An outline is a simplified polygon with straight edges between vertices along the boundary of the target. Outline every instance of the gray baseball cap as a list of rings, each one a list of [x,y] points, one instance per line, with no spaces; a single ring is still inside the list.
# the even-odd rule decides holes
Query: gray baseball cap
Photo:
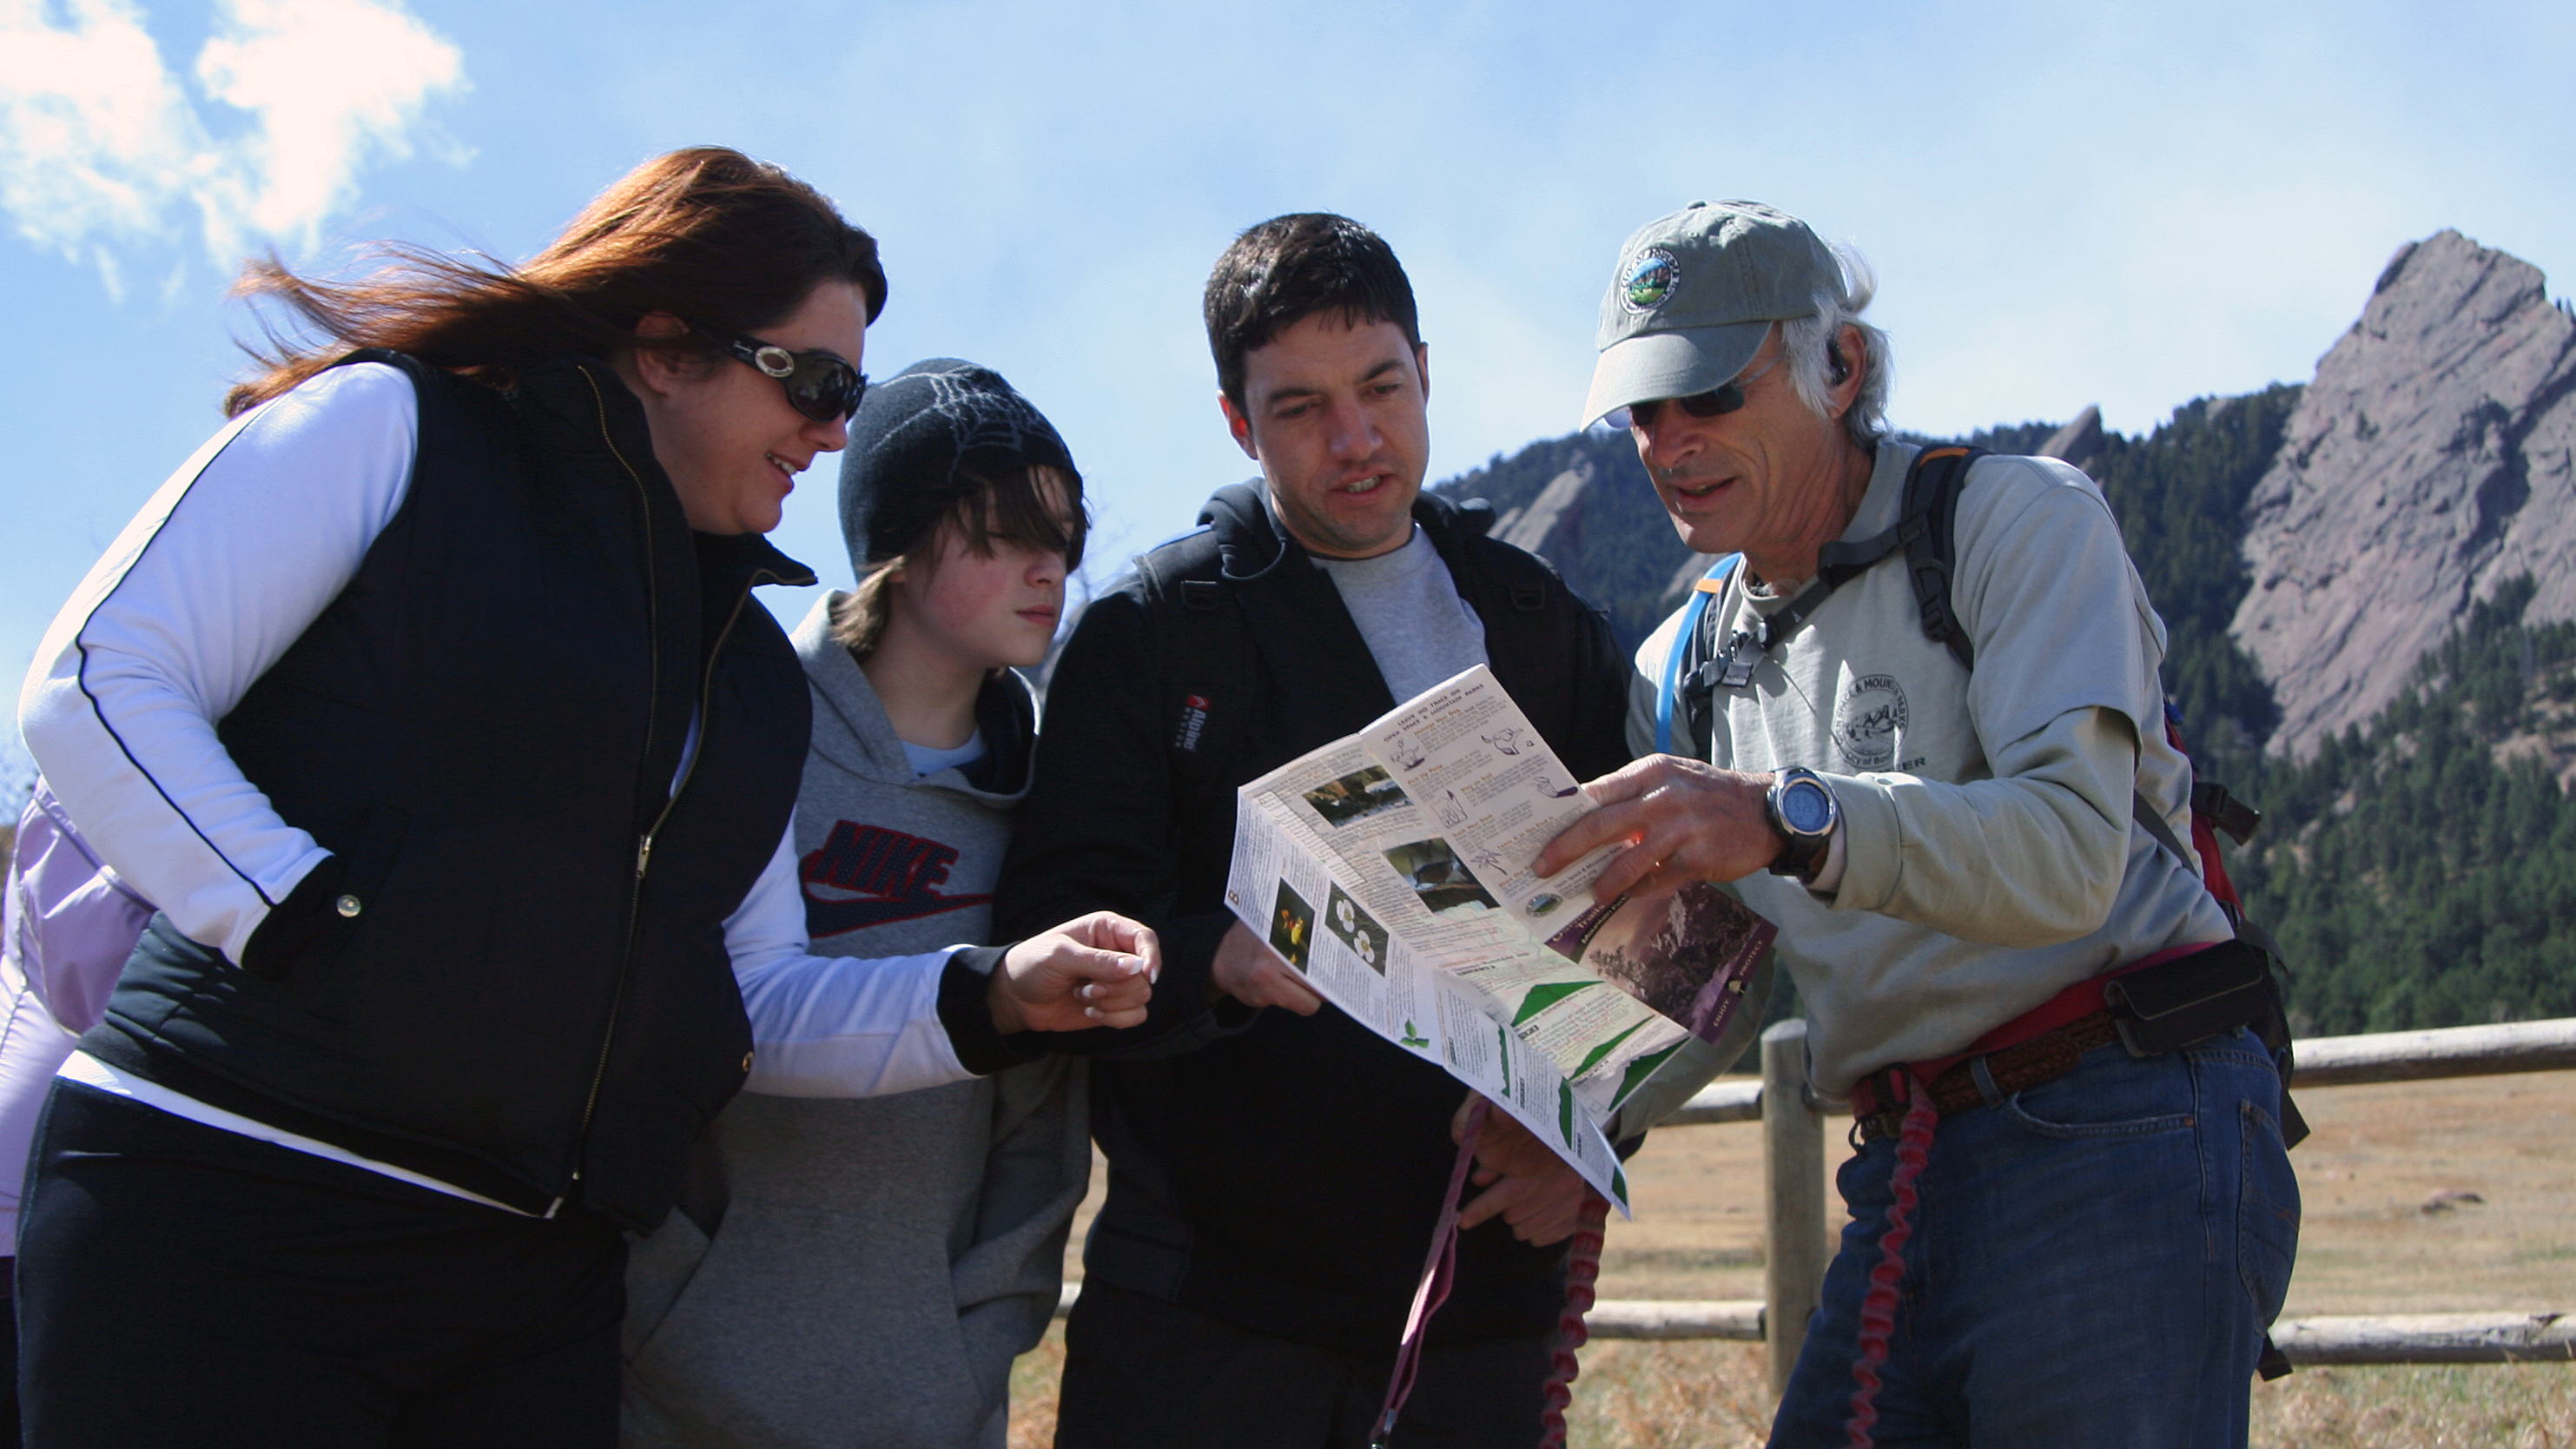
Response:
[[[1849,301],[1840,263],[1804,222],[1759,202],[1698,203],[1647,224],[1627,239],[1601,308],[1596,369],[1579,427],[1636,402],[1693,395],[1718,387],[1738,375],[1754,356],[1772,322],[1816,315],[1815,294],[1822,289]]]

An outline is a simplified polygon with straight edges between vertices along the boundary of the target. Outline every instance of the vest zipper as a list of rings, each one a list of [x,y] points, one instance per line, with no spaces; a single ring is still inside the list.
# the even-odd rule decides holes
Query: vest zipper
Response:
[[[581,1182],[580,1164],[586,1154],[587,1134],[593,1118],[615,1038],[616,1025],[631,974],[644,884],[653,842],[682,796],[708,746],[713,680],[717,660],[751,595],[752,588],[763,582],[786,582],[772,570],[758,569],[746,580],[724,622],[707,651],[696,715],[699,722],[698,747],[684,764],[666,802],[638,844],[636,877],[631,890],[625,943],[611,1004],[610,1020],[602,1042],[582,1114],[572,1181]]]
[[[642,890],[654,833],[668,813],[686,779],[685,773],[651,826],[640,838],[609,1018],[605,1028],[578,1125],[570,1181],[576,1192],[581,1182],[588,1134],[615,1039],[617,1023],[633,961],[640,915]],[[660,664],[658,567],[654,555],[651,496],[639,472],[616,443],[609,426],[605,397],[588,367],[575,368],[593,394],[597,424],[604,445],[630,478],[638,499],[648,600],[648,708],[642,756],[649,763],[656,734]],[[566,1193],[549,1206],[545,1217],[551,1218],[572,1194]],[[710,680],[713,654],[710,650]]]
[[[588,367],[575,367],[593,394],[597,418],[603,443],[628,475],[635,486],[644,528],[645,546],[643,550],[648,596],[648,619],[658,628],[658,572],[651,544],[651,514],[650,495],[639,473],[618,447],[609,429],[604,397]],[[660,658],[657,647],[649,650],[648,699],[658,701]],[[655,736],[656,721],[652,709],[648,706],[646,735],[642,754],[649,760]],[[649,641],[658,647],[658,634]]]

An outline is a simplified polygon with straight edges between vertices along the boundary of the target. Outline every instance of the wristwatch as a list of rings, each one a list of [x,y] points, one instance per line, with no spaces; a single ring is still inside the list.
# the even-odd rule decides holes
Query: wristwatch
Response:
[[[1823,864],[1831,840],[1840,823],[1839,807],[1831,790],[1814,771],[1795,767],[1778,771],[1766,795],[1766,810],[1771,826],[1784,840],[1783,848],[1768,868],[1772,874],[1796,876],[1803,882],[1812,882]]]

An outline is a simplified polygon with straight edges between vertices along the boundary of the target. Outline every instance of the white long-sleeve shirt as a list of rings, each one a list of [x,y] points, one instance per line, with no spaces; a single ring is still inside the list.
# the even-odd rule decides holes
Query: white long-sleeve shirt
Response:
[[[165,913],[181,933],[235,960],[271,910],[328,852],[282,817],[222,748],[215,726],[341,592],[407,495],[417,443],[417,402],[410,379],[390,365],[358,364],[330,370],[225,426],[163,485],[94,567],[46,634],[20,699],[21,730],[48,781],[99,857]],[[724,928],[757,1048],[747,1089],[794,1096],[862,1096],[920,1088],[969,1077],[936,1014],[938,983],[951,951],[876,960],[818,957],[808,953],[790,824],[764,872]]]

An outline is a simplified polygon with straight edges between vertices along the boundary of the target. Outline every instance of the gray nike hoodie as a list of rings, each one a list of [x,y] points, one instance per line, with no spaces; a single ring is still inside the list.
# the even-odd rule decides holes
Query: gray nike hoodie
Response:
[[[1003,1449],[1010,1362],[1037,1342],[1054,1312],[1070,1218],[1088,1183],[1086,1083],[1079,1064],[1052,1058],[981,1079],[890,1097],[846,1101],[739,1095],[711,1129],[708,1178],[630,1258],[622,1443],[635,1449],[821,1449]],[[1028,778],[1036,714],[1028,686],[1007,670],[985,686],[976,710],[988,753],[972,765],[917,778],[864,672],[828,631],[833,597],[820,602],[793,634],[814,698],[814,727],[795,819],[799,869],[816,954],[880,957],[986,942],[995,879]]]

